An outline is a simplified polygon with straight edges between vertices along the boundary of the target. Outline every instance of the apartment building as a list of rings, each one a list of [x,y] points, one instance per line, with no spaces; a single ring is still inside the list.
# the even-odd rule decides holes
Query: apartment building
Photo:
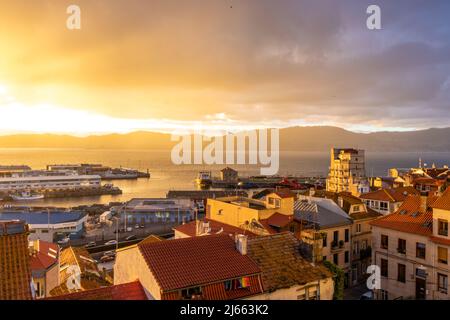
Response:
[[[360,150],[349,148],[331,148],[329,174],[326,183],[326,190],[332,192],[349,192],[352,194],[357,196],[361,194],[369,191],[370,186],[365,171],[365,154],[364,150]]]
[[[448,254],[450,247],[450,239],[448,231],[448,223],[450,219],[450,188],[441,197],[410,195],[396,212],[372,222],[373,246],[372,260],[380,267],[381,277],[381,289],[376,291],[376,298],[381,299],[424,299],[428,300],[443,299],[449,299],[448,284],[448,278],[450,271]]]
[[[50,296],[50,291],[60,285],[60,266],[59,261],[60,250],[58,245],[40,240],[30,241],[29,245],[30,255],[30,264],[32,275],[32,280],[34,285],[35,295],[37,299],[48,297]]]
[[[311,254],[314,261],[319,262],[325,260],[331,261],[345,271],[346,279],[346,286],[351,285],[351,264],[352,260],[351,255],[351,231],[353,222],[349,215],[340,208],[333,200],[329,199],[307,196],[303,196],[296,201],[294,206],[295,218],[301,225],[300,239],[305,243],[311,244]]]
[[[420,193],[418,190],[411,186],[402,187],[391,189],[381,189],[371,192],[360,195],[359,198],[365,203],[367,207],[380,213],[386,215],[395,212],[401,205],[406,198],[410,195],[419,195]]]
[[[272,234],[276,230],[280,231],[291,227],[289,223],[293,223],[294,201],[295,195],[289,192],[274,192],[267,195],[263,201],[245,197],[229,197],[207,200],[206,217],[209,219],[246,230],[256,234],[265,235]]]
[[[264,293],[261,284],[261,270],[258,266],[247,254],[247,238],[244,236],[233,238],[226,234],[217,234],[164,241],[145,242],[118,250],[114,271],[114,284],[118,285],[138,280],[149,297],[154,300],[223,300],[240,299]]]

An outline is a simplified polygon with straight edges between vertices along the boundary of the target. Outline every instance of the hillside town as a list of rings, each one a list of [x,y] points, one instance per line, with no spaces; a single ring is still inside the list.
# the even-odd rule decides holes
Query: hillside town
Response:
[[[134,198],[124,202],[66,208],[25,206],[5,201],[0,210],[0,300],[35,299],[72,300],[334,300],[350,299],[371,300],[414,300],[449,299],[448,290],[450,236],[448,230],[450,215],[450,171],[448,167],[425,166],[420,159],[416,168],[390,168],[387,176],[367,176],[364,150],[349,148],[332,148],[330,154],[329,175],[324,179],[269,176],[265,177],[240,177],[239,172],[227,166],[216,179],[210,172],[201,172],[196,180],[197,190],[169,190],[165,198]],[[51,165],[42,173],[25,166],[1,166],[0,171],[0,189],[6,197],[32,197],[41,194],[50,194],[62,189],[67,196],[105,187],[101,180],[149,178],[151,174],[130,169],[112,169],[97,165]]]

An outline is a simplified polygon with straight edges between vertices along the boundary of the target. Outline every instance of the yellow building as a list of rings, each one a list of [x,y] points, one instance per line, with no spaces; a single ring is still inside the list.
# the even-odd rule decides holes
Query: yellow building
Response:
[[[358,196],[363,193],[369,192],[370,186],[367,178],[365,174],[365,157],[364,150],[360,150],[349,148],[331,148],[329,173],[326,184],[326,190],[332,192],[349,192],[356,196]]]
[[[264,228],[259,222],[267,219],[276,213],[288,216],[293,216],[294,200],[294,195],[286,192],[274,192],[266,196],[264,200],[259,200],[243,197],[227,197],[207,200],[206,213],[206,218],[261,234],[267,234]],[[261,229],[260,233],[257,229]]]

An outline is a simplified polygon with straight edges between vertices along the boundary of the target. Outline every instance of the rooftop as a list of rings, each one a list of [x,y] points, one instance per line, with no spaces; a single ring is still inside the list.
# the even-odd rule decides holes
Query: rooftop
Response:
[[[34,245],[34,249],[31,255],[30,261],[31,271],[45,270],[53,265],[58,262],[59,249],[58,245],[41,240],[37,240]]]
[[[227,224],[206,218],[205,218],[200,221],[203,222],[209,223],[210,230],[209,234],[216,234],[221,233],[230,235],[243,234],[248,235],[246,236],[252,237],[256,236],[256,235],[246,230]],[[192,221],[178,226],[173,229],[191,237],[196,236],[196,221]]]
[[[27,228],[25,221],[16,220],[10,219],[4,219],[7,221],[0,221],[0,236],[7,235],[20,234],[25,232],[28,231]]]
[[[70,212],[49,212],[51,213],[43,212],[0,212],[0,220],[24,220],[28,224],[32,225],[45,224],[57,224],[61,223],[74,222],[78,221],[86,215],[84,213],[76,211],[72,211]]]
[[[264,291],[272,292],[279,289],[288,288],[297,285],[303,285],[313,281],[332,277],[332,274],[321,264],[314,266],[300,255],[300,242],[291,234],[287,232],[269,236],[265,236],[249,239],[248,246],[248,254],[255,263],[259,266],[262,271],[262,279]]]
[[[294,214],[296,220],[306,221],[310,223],[317,224],[321,229],[334,227],[347,225],[351,225],[352,221],[349,215],[344,212],[336,203],[329,199],[309,197],[309,198],[298,200],[294,203]]]
[[[276,213],[272,214],[268,219],[263,219],[258,221],[269,233],[273,234],[278,233],[280,228],[283,228],[293,221],[294,221],[294,215],[287,215],[276,212]]]
[[[422,205],[423,197],[416,195],[412,195],[407,197],[403,203],[396,212],[385,216],[371,222],[372,227],[373,226],[390,229],[407,233],[410,233],[428,236],[432,235],[432,225],[433,217],[432,210],[430,207],[436,199],[436,197],[427,197],[427,209],[423,211]]]
[[[408,186],[406,187],[402,187],[390,189],[382,189],[360,195],[360,199],[374,200],[390,202],[401,202],[405,200],[407,196],[412,195],[418,195],[421,193],[412,186]]]
[[[148,300],[148,299],[142,286],[139,281],[129,283],[105,287],[89,290],[66,294],[47,298],[47,300]]]
[[[449,210],[450,212],[450,188],[447,188],[442,195],[442,196],[437,199],[432,205],[433,208],[444,210]]]
[[[158,242],[139,244],[138,247],[148,266],[163,291],[170,291],[190,287],[208,284],[260,273],[260,269],[248,256],[240,254],[236,249],[234,239],[227,235],[223,234],[198,237],[194,237]]]

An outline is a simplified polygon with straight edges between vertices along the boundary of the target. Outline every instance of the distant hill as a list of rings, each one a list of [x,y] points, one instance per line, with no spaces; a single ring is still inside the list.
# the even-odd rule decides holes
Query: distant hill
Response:
[[[360,148],[370,151],[417,151],[421,152],[430,151],[439,152],[450,151],[450,128],[434,129],[405,132],[381,132],[365,134],[352,132],[341,128],[333,127],[319,126],[315,127],[291,127],[280,130],[280,151],[327,151],[332,147],[353,147]],[[94,135],[86,137],[76,137],[67,135],[45,134],[24,134],[0,136],[0,148],[77,148],[100,149],[148,149],[161,150],[170,149],[175,143],[171,141],[169,134],[150,132],[135,132],[127,134]]]

